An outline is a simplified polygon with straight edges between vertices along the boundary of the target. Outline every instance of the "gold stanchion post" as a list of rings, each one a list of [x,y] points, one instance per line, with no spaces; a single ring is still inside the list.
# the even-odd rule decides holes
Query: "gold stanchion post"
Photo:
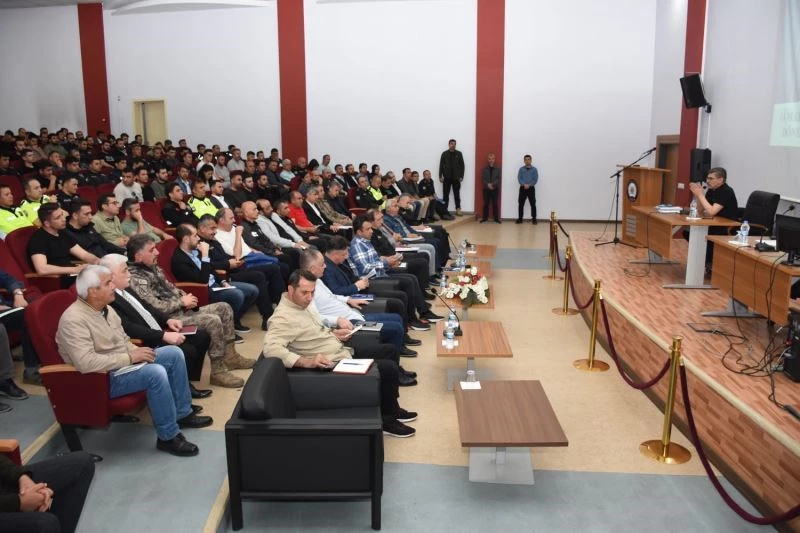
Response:
[[[671,351],[671,359],[670,376],[667,401],[664,412],[664,421],[661,440],[644,441],[639,447],[640,451],[644,456],[662,463],[671,464],[682,464],[688,462],[691,458],[691,453],[686,448],[670,441],[676,389],[678,377],[678,366],[682,365],[681,350],[682,336],[674,336]]]
[[[574,360],[573,365],[576,369],[589,372],[603,372],[609,370],[609,365],[602,361],[596,361],[595,356],[597,332],[600,303],[602,297],[601,290],[601,280],[595,280],[594,285],[594,293],[592,309],[592,318],[590,332],[589,356],[585,359]]]
[[[556,214],[555,211],[551,211],[549,219],[550,221],[550,239],[548,252],[545,258],[550,260],[553,256],[553,252],[554,242],[552,238],[552,228],[553,222],[556,218]]]
[[[551,274],[542,277],[546,279],[554,281],[559,280],[563,280],[564,278],[556,274],[557,256],[558,251],[557,248],[557,236],[558,230],[557,219],[555,212],[551,212],[550,228],[551,230],[551,243],[550,247],[551,251],[550,257],[551,265]]]
[[[563,303],[562,307],[553,308],[552,310],[553,314],[568,316],[577,314],[579,310],[569,307],[569,272],[571,267],[570,262],[572,253],[571,247],[568,243],[565,254],[565,259],[567,263],[567,270],[565,273],[563,295]]]

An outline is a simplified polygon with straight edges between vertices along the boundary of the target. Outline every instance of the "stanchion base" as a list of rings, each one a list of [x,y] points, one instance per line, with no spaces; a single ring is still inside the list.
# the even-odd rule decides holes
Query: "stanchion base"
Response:
[[[662,463],[669,464],[682,464],[687,462],[691,459],[691,455],[690,451],[678,444],[672,442],[668,445],[665,454],[664,446],[661,440],[650,440],[642,443],[639,447],[640,453],[644,456]]]
[[[602,372],[606,371],[610,368],[608,364],[602,361],[594,360],[591,366],[589,359],[581,359],[573,361],[573,365],[576,369],[589,372]]]
[[[566,313],[562,307],[557,307],[559,308],[552,308],[552,312],[553,314],[565,316],[578,314],[580,312],[576,309],[572,308],[567,308]]]
[[[564,277],[560,276],[556,276],[554,277],[550,275],[545,275],[547,276],[542,276],[542,279],[548,280],[559,281],[563,281],[564,279]]]

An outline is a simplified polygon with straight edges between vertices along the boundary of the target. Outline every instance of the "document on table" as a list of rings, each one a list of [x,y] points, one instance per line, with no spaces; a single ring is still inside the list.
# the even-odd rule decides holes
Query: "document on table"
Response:
[[[395,249],[398,252],[415,252],[419,251],[419,247],[403,246],[396,246]]]
[[[353,374],[366,374],[373,362],[373,359],[343,359],[333,368],[332,372],[336,373]]]
[[[231,285],[230,285],[228,286],[216,286],[212,287],[212,291],[216,292],[224,290],[233,289],[236,287]]]
[[[481,390],[481,386],[479,381],[472,382],[468,382],[462,381],[460,382],[461,390]]]

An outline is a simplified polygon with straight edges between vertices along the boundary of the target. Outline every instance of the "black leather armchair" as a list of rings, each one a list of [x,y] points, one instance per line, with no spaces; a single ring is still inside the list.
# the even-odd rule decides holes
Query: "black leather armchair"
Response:
[[[780,201],[780,194],[763,191],[754,191],[749,195],[745,208],[739,208],[738,221],[748,220],[750,227],[750,235],[763,236],[769,236],[773,234],[773,229],[776,212]],[[735,233],[738,228],[732,227],[729,230],[729,235]]]
[[[383,442],[378,370],[375,366],[364,376],[345,375],[315,370],[286,370],[280,358],[262,357],[257,363],[225,428],[232,527],[237,530],[243,527],[242,500],[301,501],[336,500],[340,501],[370,499],[372,504],[371,527],[378,531],[381,526],[381,499],[383,483]]]

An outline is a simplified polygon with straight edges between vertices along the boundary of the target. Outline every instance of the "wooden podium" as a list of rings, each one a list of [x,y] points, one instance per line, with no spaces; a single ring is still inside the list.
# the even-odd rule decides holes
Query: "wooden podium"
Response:
[[[638,206],[650,207],[660,204],[662,200],[662,191],[664,176],[668,169],[634,166],[626,168],[623,172],[621,182],[621,192],[623,208],[622,225],[622,235],[621,240],[627,244],[642,246],[646,244],[645,228],[638,228],[637,217],[631,207]],[[617,167],[624,168],[624,164]]]

